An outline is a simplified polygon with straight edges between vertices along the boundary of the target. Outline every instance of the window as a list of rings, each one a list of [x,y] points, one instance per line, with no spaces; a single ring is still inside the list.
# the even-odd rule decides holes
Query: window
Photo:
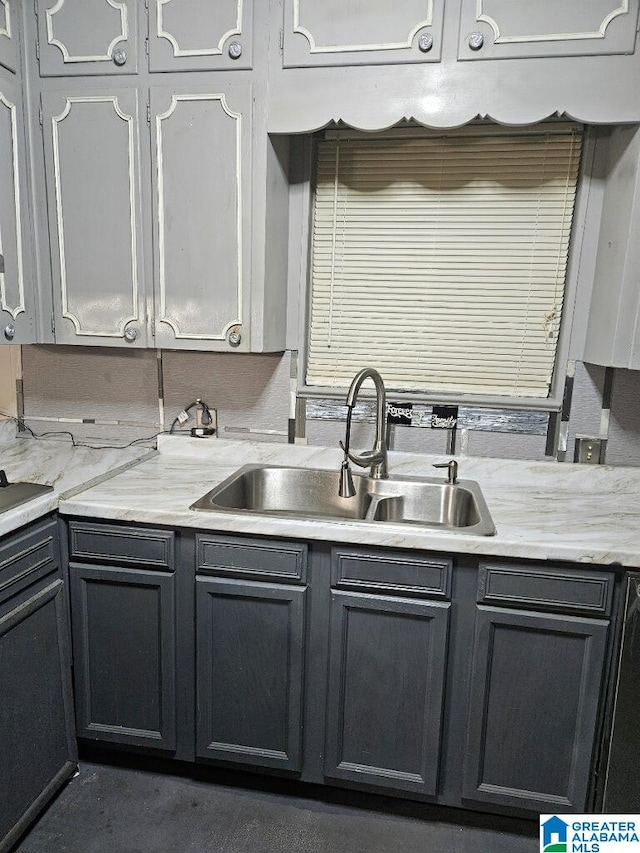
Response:
[[[318,149],[311,266],[311,294],[305,383],[310,389],[345,388],[363,365],[378,367],[389,389],[436,396],[457,395],[462,399],[546,400],[551,386],[562,314],[569,245],[581,149],[581,127],[561,122],[520,129],[475,125],[444,134],[413,127],[373,134],[336,130],[327,132]]]

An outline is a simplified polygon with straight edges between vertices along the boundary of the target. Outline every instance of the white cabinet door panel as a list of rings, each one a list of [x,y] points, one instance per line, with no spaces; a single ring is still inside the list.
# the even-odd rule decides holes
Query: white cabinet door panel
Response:
[[[237,342],[232,333],[241,333],[240,350],[248,348],[248,311],[246,287],[249,280],[250,164],[250,142],[251,90],[248,84],[215,85],[221,81],[215,80],[208,87],[198,85],[151,89],[151,111],[154,188],[156,319],[156,345],[161,346],[226,350]]]
[[[0,64],[14,72],[18,70],[19,56],[17,44],[17,0],[0,0]]]
[[[72,92],[50,92],[43,96],[43,118],[56,319],[56,338],[58,342],[144,345],[145,339],[138,179],[139,171],[138,104],[135,90],[106,91],[84,90]]]
[[[133,74],[137,72],[137,0],[37,0],[38,16],[38,31],[41,75]]]
[[[149,62],[151,71],[192,70],[227,70],[251,68],[253,0],[218,0],[214,3],[209,0],[149,0]]]
[[[623,53],[633,53],[638,15],[638,0],[564,0],[560,3],[553,0],[463,0],[461,21],[459,59],[487,59],[535,56],[592,55]],[[475,49],[470,44],[470,36],[473,32],[476,36]]]
[[[347,4],[342,0],[325,0],[321,4],[315,0],[285,0],[284,67],[308,66],[388,64],[410,62],[439,61],[441,52],[442,21],[444,13],[444,0],[353,0]]]
[[[27,197],[24,170],[24,133],[20,85],[6,72],[0,78],[0,185],[2,192],[0,199],[0,253],[2,260],[0,267],[0,343],[28,343],[33,341],[32,307],[25,228],[27,223],[26,210]]]

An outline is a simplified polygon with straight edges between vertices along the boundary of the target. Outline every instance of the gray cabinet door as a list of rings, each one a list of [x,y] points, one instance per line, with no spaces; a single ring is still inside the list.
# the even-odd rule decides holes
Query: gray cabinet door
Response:
[[[427,795],[436,795],[439,762],[448,625],[450,604],[442,602],[430,602],[345,592],[332,592],[330,667],[327,714],[325,777]]]
[[[585,811],[603,670],[608,621],[479,607],[477,613],[463,789],[463,796],[466,801],[512,806],[542,812]]]
[[[57,343],[143,346],[147,344],[145,313],[140,204],[139,109],[137,90],[113,87],[109,90],[96,89],[86,84],[48,92],[42,96],[43,126]]]
[[[561,3],[551,0],[462,0],[459,52],[459,59],[488,59],[522,57],[539,57],[633,53],[635,42],[639,0],[565,0]]]
[[[70,570],[77,727],[78,736],[94,740],[173,751],[176,745],[176,724],[175,651],[176,647],[174,574],[136,569],[79,566],[72,564]]]
[[[19,61],[19,56],[17,26],[18,22],[17,15],[19,0],[0,0],[0,64],[13,72],[18,71]]]
[[[151,71],[211,70],[251,69],[253,1],[247,0],[195,0],[149,0],[149,63]]]
[[[444,10],[444,0],[356,0],[346,3],[341,0],[284,0],[284,67],[362,65],[433,61],[440,61]]]
[[[65,637],[68,632],[62,582],[58,577],[0,617],[0,693],[2,700],[0,711],[0,849],[7,850],[60,786],[74,771],[76,760],[76,748],[72,725],[71,669]]]
[[[302,693],[304,638],[304,611],[305,589],[282,584],[198,577],[196,595],[197,619],[197,733],[196,756],[231,762],[296,771],[301,769]]]
[[[137,19],[139,3],[135,0],[35,0],[38,16],[38,36],[40,71],[41,75],[107,75],[132,74],[137,72]]]
[[[247,350],[249,346],[249,318],[251,169],[250,154],[251,122],[251,90],[249,84],[232,84],[214,77],[205,85],[194,80],[188,85],[151,89],[152,150],[154,163],[153,216],[155,232],[154,267],[156,315],[155,322],[156,345],[161,347],[228,350],[235,340],[234,333],[242,337],[237,349]]]
[[[0,299],[0,343],[31,343],[36,339],[33,318],[34,304],[33,282],[30,269],[30,252],[26,251],[29,244],[30,222],[27,213],[27,189],[25,179],[25,144],[22,105],[22,94],[20,82],[7,72],[0,70],[0,183],[2,190],[0,200]]]

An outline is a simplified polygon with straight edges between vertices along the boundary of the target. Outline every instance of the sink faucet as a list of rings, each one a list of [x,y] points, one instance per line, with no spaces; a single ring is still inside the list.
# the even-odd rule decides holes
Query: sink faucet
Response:
[[[348,407],[345,441],[339,443],[345,453],[341,468],[339,487],[339,497],[353,497],[355,493],[355,488],[349,465],[349,460],[362,467],[370,467],[370,476],[375,479],[383,479],[388,477],[387,466],[387,448],[385,438],[386,416],[386,395],[384,383],[377,370],[369,367],[362,369],[354,378],[347,394],[346,405]],[[372,379],[376,390],[377,403],[376,416],[376,427],[374,445],[372,449],[358,454],[351,453],[349,447],[350,443],[351,421],[353,411],[361,385],[368,378]]]

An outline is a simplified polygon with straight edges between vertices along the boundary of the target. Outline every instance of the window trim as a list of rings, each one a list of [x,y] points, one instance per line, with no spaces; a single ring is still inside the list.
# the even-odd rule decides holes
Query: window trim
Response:
[[[579,298],[589,300],[593,276],[580,266],[586,238],[594,239],[589,226],[590,215],[589,200],[597,139],[596,128],[584,125],[583,147],[570,241],[563,310],[556,351],[556,362],[548,398],[512,397],[505,395],[459,394],[455,393],[399,392],[387,389],[395,400],[434,404],[449,404],[470,407],[556,412],[562,409],[568,362],[570,358],[574,316]],[[292,263],[290,268],[298,273],[292,280],[299,282],[298,331],[298,350],[297,393],[300,397],[311,398],[340,399],[345,396],[345,390],[341,388],[305,385],[307,367],[308,335],[310,316],[312,229],[314,193],[314,167],[318,139],[324,135],[322,131],[305,138],[299,151],[305,185],[299,196],[301,220],[299,239],[300,256],[298,264]],[[361,393],[368,397],[366,385]]]

